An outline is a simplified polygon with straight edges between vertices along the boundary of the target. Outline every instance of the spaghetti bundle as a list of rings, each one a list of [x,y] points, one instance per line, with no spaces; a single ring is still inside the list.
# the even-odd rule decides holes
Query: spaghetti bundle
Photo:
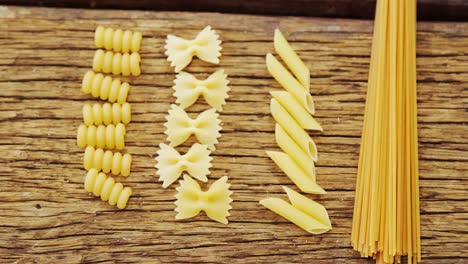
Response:
[[[352,242],[354,249],[359,251],[363,257],[373,257],[380,263],[399,263],[403,255],[408,255],[408,263],[421,261],[418,169],[416,73],[416,53],[415,49],[416,35],[416,0],[379,0],[377,4],[369,78],[359,163],[352,230]]]

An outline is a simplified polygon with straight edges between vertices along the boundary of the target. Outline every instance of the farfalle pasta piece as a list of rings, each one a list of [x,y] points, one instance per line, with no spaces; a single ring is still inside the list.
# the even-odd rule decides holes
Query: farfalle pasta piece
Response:
[[[195,135],[198,140],[201,144],[207,145],[209,149],[213,151],[215,150],[215,146],[218,142],[218,138],[222,135],[218,132],[222,129],[220,125],[221,121],[218,117],[219,115],[215,109],[211,109],[203,111],[196,119],[191,119],[184,109],[178,106],[173,104],[168,112],[169,113],[166,117],[167,122],[164,125],[166,128],[165,134],[168,135],[168,139],[170,147],[175,147],[185,142],[191,135]]]
[[[283,188],[286,192],[291,203],[290,204],[279,198],[267,198],[260,201],[262,205],[295,224],[311,234],[320,234],[331,230],[332,226],[327,212],[324,206],[300,194],[293,190],[283,186]]]
[[[202,191],[198,183],[187,175],[184,175],[184,179],[180,181],[180,186],[176,188],[178,192],[176,196],[176,207],[175,211],[177,212],[176,219],[184,219],[193,217],[199,214],[200,211],[205,211],[206,215],[213,220],[224,224],[228,223],[227,217],[230,216],[229,211],[232,208],[230,204],[233,200],[229,197],[233,192],[229,190],[230,184],[227,183],[227,176],[222,177],[212,184],[206,192]]]
[[[160,176],[158,181],[163,181],[163,188],[167,187],[177,180],[181,176],[183,172],[187,172],[191,176],[203,182],[208,182],[207,174],[208,176],[210,173],[209,168],[211,168],[211,162],[212,158],[209,156],[211,152],[207,148],[207,146],[196,143],[183,155],[173,148],[161,142],[160,148],[155,159],[158,163],[154,166],[157,170],[156,174]]]
[[[166,51],[165,53],[168,57],[168,61],[171,61],[171,66],[175,67],[175,72],[179,72],[189,65],[193,57],[196,56],[202,60],[214,64],[218,64],[219,60],[221,48],[219,37],[214,30],[213,31],[209,25],[199,32],[195,39],[187,40],[177,36],[172,35],[168,35],[165,47]]]
[[[175,77],[173,89],[175,90],[174,95],[177,99],[176,102],[184,109],[190,106],[196,102],[199,96],[203,96],[207,103],[218,111],[222,111],[222,105],[226,104],[225,99],[229,98],[228,92],[230,89],[228,85],[227,75],[224,72],[224,70],[219,70],[214,73],[204,80],[200,80],[191,74],[186,72],[181,72]]]

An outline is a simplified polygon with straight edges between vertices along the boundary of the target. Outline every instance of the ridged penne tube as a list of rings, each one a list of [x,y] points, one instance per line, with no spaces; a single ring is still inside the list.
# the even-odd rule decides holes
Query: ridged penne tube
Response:
[[[115,53],[111,51],[105,51],[101,49],[97,49],[95,53],[93,60],[93,70],[96,72],[111,73],[115,75],[121,75],[128,76],[130,75],[137,76],[141,75],[140,62],[141,59],[139,53]]]
[[[282,187],[287,193],[291,204],[279,198],[267,198],[260,201],[262,205],[279,215],[285,218],[311,234],[320,234],[328,231],[332,228],[327,211],[322,205],[286,187]]]
[[[125,187],[120,183],[116,183],[112,177],[109,177],[103,173],[99,173],[95,168],[89,170],[85,178],[84,186],[86,191],[92,193],[96,196],[100,196],[103,201],[107,201],[111,205],[116,205],[119,209],[123,209],[126,207],[128,200],[132,194],[132,189],[129,187]]]
[[[125,154],[123,155],[119,152],[113,152],[109,150],[105,151],[99,148],[97,149],[91,146],[87,146],[85,150],[83,161],[84,168],[87,170],[94,168],[105,173],[109,173],[110,172],[115,175],[129,176],[131,167],[132,158],[130,154]]]
[[[133,32],[128,30],[124,31],[120,29],[115,30],[109,27],[105,28],[102,26],[97,26],[95,33],[95,44],[97,48],[103,48],[110,51],[127,53],[132,52],[139,52],[142,40],[142,34],[139,32]]]
[[[299,103],[301,103],[304,107],[309,113],[314,114],[315,111],[314,104],[312,97],[306,89],[301,84],[272,54],[268,53],[266,59],[267,68],[270,73],[280,85],[293,95]]]
[[[287,111],[300,125],[303,129],[323,131],[322,127],[320,125],[302,105],[297,103],[297,101],[289,92],[285,91],[273,91],[269,93],[287,110]]]
[[[92,71],[88,71],[85,75],[82,82],[82,91],[86,94],[90,94],[97,99],[98,97],[103,100],[107,100],[112,103],[117,102],[121,104],[125,103],[127,99],[128,93],[130,89],[130,85],[125,82],[121,83],[120,79],[114,79],[109,76],[104,77],[104,75],[100,73],[97,74]]]
[[[297,165],[301,167],[305,173],[311,177],[315,178],[315,169],[314,160],[307,155],[292,139],[285,131],[280,125],[276,124],[275,129],[275,138],[278,145],[283,151],[295,161]]]
[[[314,142],[306,132],[300,126],[295,120],[282,106],[276,99],[272,98],[271,100],[270,107],[272,115],[276,121],[288,134],[297,144],[300,148],[310,156],[313,160],[317,160],[317,151],[316,146]]]
[[[77,146],[82,147],[89,146],[101,148],[113,149],[115,148],[121,150],[125,147],[125,136],[126,132],[125,127],[121,122],[115,126],[112,124],[106,126],[102,125],[95,127],[97,126],[92,125],[88,127],[83,124],[79,126],[77,136]]]
[[[274,46],[275,50],[288,67],[307,91],[309,91],[310,87],[310,71],[304,63],[299,57],[289,44],[282,34],[279,29],[276,29],[274,35]]]
[[[269,156],[277,165],[296,185],[300,190],[306,193],[315,194],[322,194],[326,193],[315,181],[315,175],[307,175],[297,164],[290,156],[285,153],[281,152],[271,151],[266,152]]]
[[[107,103],[103,104],[93,104],[95,105],[85,104],[83,107],[83,118],[85,125],[89,126],[94,124],[95,125],[99,125],[103,124],[106,125],[112,124],[111,123],[115,125],[119,123],[128,124],[131,119],[131,108],[129,103],[120,104],[116,103],[112,104]]]

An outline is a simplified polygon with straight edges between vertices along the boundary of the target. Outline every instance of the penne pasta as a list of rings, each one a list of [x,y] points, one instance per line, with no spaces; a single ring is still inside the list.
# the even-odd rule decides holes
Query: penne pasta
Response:
[[[306,131],[304,131],[291,115],[286,111],[276,99],[272,98],[271,100],[270,107],[272,115],[276,121],[289,135],[305,153],[307,153],[313,160],[317,160],[317,153],[316,146],[314,142],[310,137]]]
[[[322,234],[332,229],[331,224],[326,210],[323,206],[312,200],[286,187],[282,187],[287,193],[292,205],[279,198],[267,198],[260,201],[261,204],[272,211],[290,221],[306,231],[313,234]]]
[[[266,57],[266,62],[268,71],[275,79],[278,83],[295,97],[298,102],[300,102],[309,113],[314,114],[315,111],[314,104],[312,97],[306,89],[299,82],[272,54],[268,53]]]
[[[274,46],[275,50],[288,67],[299,81],[307,92],[310,90],[310,71],[289,44],[279,29],[276,29],[274,36]]]
[[[285,91],[273,91],[269,93],[291,114],[291,116],[298,122],[302,128],[310,130],[314,130],[323,131],[323,129],[320,125],[302,105],[297,103],[297,101],[289,92]]]
[[[268,155],[276,164],[296,185],[300,190],[306,193],[315,194],[324,194],[327,192],[321,188],[316,182],[315,175],[307,175],[296,163],[290,156],[285,153],[281,152],[271,151],[265,151]]]

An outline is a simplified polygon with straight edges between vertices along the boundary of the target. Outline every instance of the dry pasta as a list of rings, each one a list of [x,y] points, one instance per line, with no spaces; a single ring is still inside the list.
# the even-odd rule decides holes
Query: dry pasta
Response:
[[[225,99],[227,99],[229,90],[227,76],[224,72],[224,70],[219,70],[214,73],[204,80],[198,80],[196,77],[189,73],[184,72],[180,72],[176,77],[173,88],[175,90],[174,95],[177,99],[176,102],[184,109],[190,106],[196,102],[199,96],[203,96],[207,103],[218,111],[222,111],[222,105],[226,104]]]
[[[275,138],[278,145],[285,153],[295,161],[297,165],[299,165],[306,174],[314,178],[315,172],[314,160],[309,156],[299,147],[279,124],[276,124],[275,129]]]
[[[98,197],[100,196],[103,201],[107,201],[111,205],[116,205],[119,209],[123,209],[126,207],[128,200],[132,194],[132,189],[129,187],[125,187],[120,183],[116,183],[112,177],[109,177],[103,173],[99,173],[97,169],[92,168],[88,172],[85,178],[84,185],[86,191],[92,193]]]
[[[219,40],[219,36],[209,25],[199,32],[195,39],[188,40],[172,35],[168,35],[167,38],[165,47],[166,51],[165,54],[167,55],[172,67],[175,67],[175,72],[179,72],[189,65],[193,57],[196,56],[202,60],[210,63],[217,64],[219,63],[219,58],[221,55],[221,41]]]
[[[289,92],[285,91],[273,91],[269,93],[283,106],[283,107],[299,124],[303,129],[323,131],[322,127],[320,125],[301,104],[298,104],[296,100]]]
[[[275,50],[305,89],[309,92],[310,86],[310,71],[304,63],[295,52],[284,37],[280,30],[276,28],[274,35],[274,44]]]
[[[202,145],[197,143],[191,146],[189,150],[183,155],[173,148],[161,142],[160,148],[155,159],[158,163],[154,166],[157,170],[156,174],[160,176],[158,181],[163,181],[163,188],[167,187],[177,180],[181,176],[183,172],[187,172],[191,176],[203,182],[208,182],[207,174],[208,176],[210,173],[211,161],[210,152],[206,145]]]
[[[274,212],[290,221],[309,233],[316,234],[324,233],[331,230],[332,226],[327,212],[324,206],[300,194],[293,190],[283,186],[283,188],[286,192],[291,203],[290,204],[279,198],[267,198],[260,201],[262,205]]]
[[[296,185],[300,190],[306,193],[315,194],[322,194],[327,193],[316,183],[315,174],[309,175],[302,169],[297,164],[290,156],[285,153],[281,152],[271,151],[266,151],[269,156],[277,165]]]
[[[314,103],[312,97],[309,93],[308,89],[302,86],[300,82],[283,66],[281,64],[272,54],[268,53],[266,59],[267,68],[270,73],[275,79],[279,84],[295,97],[298,102],[302,104],[302,105],[309,113],[314,114],[315,110]]]
[[[90,94],[97,99],[98,97],[103,100],[107,100],[112,103],[117,101],[119,104],[123,104],[126,102],[128,94],[130,87],[128,83],[124,82],[123,83],[118,79],[113,79],[109,76],[104,77],[104,75],[99,73],[97,74],[92,71],[88,71],[85,75],[82,82],[82,91],[86,94]]]
[[[295,120],[282,106],[276,99],[272,98],[270,104],[270,108],[272,115],[277,123],[282,127],[297,144],[298,146],[314,160],[317,160],[317,151],[316,146],[314,142],[306,132],[301,127]]]
[[[121,123],[115,125],[111,124],[106,126],[102,125],[95,127],[97,126],[92,125],[88,127],[83,124],[79,126],[77,136],[77,146],[82,147],[89,146],[101,148],[113,149],[115,148],[121,150],[125,147],[125,132],[126,134],[125,126]]]
[[[119,152],[113,152],[109,150],[105,151],[99,148],[97,149],[91,146],[87,146],[85,150],[83,161],[84,168],[87,170],[94,168],[99,171],[106,173],[112,172],[112,174],[116,175],[129,176],[131,167],[132,158],[130,154],[123,154],[123,155]]]
[[[140,63],[141,59],[139,53],[115,53],[111,51],[105,51],[101,49],[97,49],[95,53],[93,60],[93,70],[96,72],[111,73],[115,75],[119,75],[130,76],[128,75],[138,76],[141,74]]]
[[[373,257],[380,263],[401,263],[403,256],[407,255],[407,263],[421,262],[421,250],[419,196],[417,115],[416,62],[416,0],[377,0],[366,103],[357,176],[351,240],[354,249],[360,252],[362,257]]]
[[[233,192],[229,190],[230,186],[227,182],[227,176],[222,177],[213,183],[207,191],[202,191],[199,184],[194,180],[185,174],[182,181],[181,179],[180,186],[176,188],[178,192],[176,196],[176,207],[175,211],[177,212],[176,219],[184,219],[193,217],[197,215],[202,211],[205,211],[206,215],[213,220],[224,224],[228,223],[227,217],[230,215],[228,211],[232,208],[230,204],[233,200],[229,197]]]
[[[97,48],[103,48],[110,51],[127,53],[132,52],[139,52],[142,40],[142,34],[139,32],[133,32],[128,30],[124,31],[120,29],[115,30],[109,27],[105,28],[102,26],[98,26],[95,31],[95,44]]]
[[[106,125],[113,124],[115,125],[119,123],[128,124],[131,119],[131,108],[129,103],[120,104],[116,103],[112,104],[107,103],[103,104],[93,104],[95,105],[85,104],[82,109],[84,124],[88,126],[93,125]]]
[[[221,120],[218,118],[219,114],[213,109],[206,110],[200,114],[195,119],[191,119],[185,111],[180,107],[173,104],[168,112],[169,113],[166,117],[167,122],[164,125],[166,128],[165,134],[168,135],[168,141],[170,141],[170,146],[175,147],[185,142],[191,135],[195,135],[198,140],[201,144],[207,145],[210,150],[215,150],[215,146],[218,142],[218,138],[222,135],[220,134],[221,126],[220,127]]]

